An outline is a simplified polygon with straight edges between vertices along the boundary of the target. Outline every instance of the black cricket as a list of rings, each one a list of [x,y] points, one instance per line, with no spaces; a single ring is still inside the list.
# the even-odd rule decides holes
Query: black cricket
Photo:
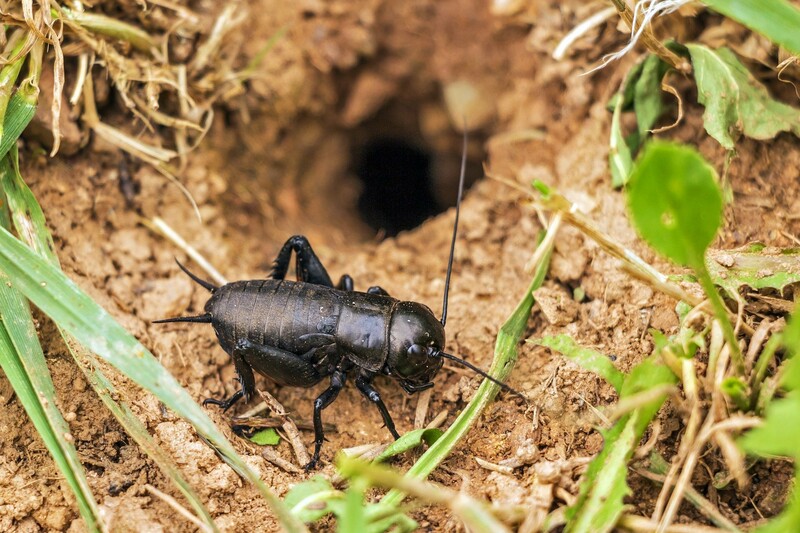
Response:
[[[370,287],[366,293],[354,291],[352,277],[344,274],[336,286],[304,236],[294,236],[287,240],[275,260],[270,279],[238,281],[219,287],[199,278],[179,263],[180,268],[196,282],[212,293],[203,315],[156,320],[155,323],[178,322],[211,323],[222,348],[232,357],[242,387],[226,400],[206,399],[203,404],[213,404],[227,410],[243,397],[247,400],[256,393],[253,369],[284,386],[311,387],[330,375],[330,386],[314,401],[315,450],[306,471],[317,466],[324,437],[321,412],[334,401],[350,375],[355,376],[355,384],[365,398],[376,405],[387,428],[395,439],[399,438],[392,418],[372,382],[376,376],[381,374],[397,379],[407,393],[411,394],[429,389],[445,358],[458,362],[517,395],[522,395],[464,360],[444,352],[448,295],[465,171],[466,139],[465,134],[455,221],[446,278],[441,321],[424,304],[392,298],[382,287]],[[296,282],[284,280],[293,250],[296,255]]]

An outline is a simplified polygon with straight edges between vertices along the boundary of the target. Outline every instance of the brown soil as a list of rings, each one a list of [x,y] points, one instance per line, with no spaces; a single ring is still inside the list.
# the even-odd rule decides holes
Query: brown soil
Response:
[[[589,215],[603,229],[665,271],[670,268],[638,241],[628,222],[622,193],[611,189],[607,162],[609,115],[605,107],[634,58],[582,78],[579,73],[624,40],[611,24],[581,40],[569,59],[558,63],[548,55],[563,34],[590,13],[582,2],[536,3],[528,11],[508,18],[490,14],[486,2],[466,0],[456,2],[352,0],[292,3],[252,1],[245,54],[254,55],[280,26],[290,24],[287,36],[269,53],[250,93],[218,117],[206,143],[191,155],[182,179],[201,208],[202,224],[177,189],[146,165],[129,167],[142,189],[133,202],[144,216],[161,216],[232,280],[263,277],[283,241],[292,234],[306,234],[334,279],[347,271],[361,289],[380,284],[397,298],[426,302],[438,315],[454,212],[446,212],[414,230],[380,242],[356,215],[358,186],[351,174],[351,156],[365,140],[386,133],[422,140],[435,152],[440,194],[447,196],[457,172],[459,137],[444,123],[443,87],[459,79],[474,84],[492,114],[470,146],[473,161],[486,160],[493,172],[527,183],[537,177],[589,207]],[[118,190],[119,155],[96,141],[73,158],[44,159],[25,151],[23,173],[46,212],[66,273],[148,346],[198,401],[234,392],[234,370],[208,326],[150,325],[152,319],[200,312],[208,293],[190,283],[172,261],[182,253],[144,227]],[[503,393],[432,479],[502,504],[549,510],[576,491],[580,460],[602,448],[595,409],[616,401],[611,386],[546,349],[523,345],[509,384],[535,400],[528,410]],[[540,223],[518,193],[492,180],[480,180],[469,192],[463,206],[448,324],[448,349],[487,369],[497,332],[530,281],[523,267],[533,250]],[[581,343],[616,357],[617,367],[627,370],[652,350],[648,327],[673,333],[678,323],[673,301],[630,279],[613,260],[573,229],[562,230],[542,297],[555,299],[580,285],[587,293],[583,302],[533,313],[527,336],[567,332]],[[41,333],[60,401],[104,516],[114,531],[182,531],[194,528],[143,487],[148,483],[170,494],[177,493],[105,410],[67,354],[53,326],[40,315]],[[726,209],[726,225],[715,246],[728,249],[757,239],[771,246],[793,246],[790,236],[800,234],[797,139],[784,135],[772,142],[742,141],[727,173],[735,200]],[[5,379],[0,384],[0,531],[81,530],[73,498]],[[190,427],[122,378],[119,384],[160,444],[171,451],[223,530],[276,530],[267,505],[202,443]],[[713,500],[737,524],[778,512],[790,471],[778,465],[760,467],[749,493],[711,489],[710,477],[724,466],[713,460],[698,470],[694,486]],[[339,449],[388,439],[377,412],[349,385],[324,416],[337,427],[323,450],[324,474],[333,476],[332,458]],[[479,383],[471,373],[447,365],[438,377],[427,420],[446,409],[450,424]],[[692,88],[685,84],[686,120],[666,136],[695,144],[722,171],[725,152],[704,133]],[[208,411],[279,496],[308,475],[289,474],[262,459],[257,448],[229,432],[225,417],[212,408]],[[413,428],[416,399],[385,378],[376,382],[401,432]],[[257,385],[270,391],[300,420],[310,420],[313,400],[325,384],[306,390],[279,387],[259,376]],[[540,452],[507,476],[481,468],[475,458],[497,463],[534,444]],[[452,530],[461,527],[444,509],[426,508],[413,515],[428,530]],[[635,477],[632,504],[639,514],[651,512],[659,488]],[[669,458],[679,429],[679,417],[664,410],[657,448]],[[497,134],[521,130],[541,132],[533,140],[507,141]],[[683,505],[679,520],[703,521],[689,505]],[[396,461],[398,469],[410,466],[413,456]],[[288,459],[292,457],[285,441],[277,450]]]

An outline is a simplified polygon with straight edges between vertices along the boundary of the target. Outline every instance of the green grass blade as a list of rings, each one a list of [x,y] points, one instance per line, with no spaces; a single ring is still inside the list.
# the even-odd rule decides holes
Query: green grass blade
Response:
[[[55,266],[60,267],[60,263],[54,250],[54,244],[51,236],[46,226],[44,215],[37,201],[19,173],[18,154],[15,148],[11,155],[0,162],[0,183],[5,194],[14,228],[23,240],[35,251]]]
[[[19,292],[12,287],[12,282],[5,272],[0,271],[0,311],[2,318],[0,329],[0,364],[36,429],[76,497],[80,513],[89,531],[100,531],[99,509],[87,481],[67,424],[57,407],[55,390],[34,326],[29,306]]]
[[[71,354],[93,388],[103,402],[124,428],[139,445],[155,462],[184,495],[199,517],[212,531],[217,531],[212,518],[198,496],[191,488],[167,453],[156,443],[140,420],[134,415],[127,403],[114,399],[121,398],[122,394],[101,371],[95,357],[84,349],[74,338],[56,324]],[[45,224],[45,218],[40,206],[20,175],[16,148],[0,165],[0,183],[5,192],[8,205],[15,228],[29,246],[55,266],[60,266],[54,248],[52,238]],[[13,165],[8,162],[12,158]]]
[[[703,0],[704,4],[718,12],[765,36],[774,42],[786,48],[795,55],[800,55],[800,11],[785,0]]]
[[[5,272],[0,271],[0,315],[2,322],[0,326],[0,364],[39,434],[76,497],[78,509],[89,531],[100,531],[99,509],[86,479],[84,470],[71,439],[68,425],[57,407],[54,385],[40,345],[28,303],[14,287]],[[17,90],[10,99],[3,97],[3,126],[0,144],[0,158],[4,159],[9,150],[16,147],[16,141],[35,113],[38,93],[25,91],[21,93]],[[20,59],[11,74],[4,68],[4,80],[13,83],[22,64]],[[9,222],[8,211],[4,208],[3,225]]]
[[[512,314],[501,327],[496,340],[495,355],[489,374],[499,381],[505,381],[517,360],[517,347],[526,327],[534,301],[532,292],[541,286],[548,269],[552,249],[549,249],[540,263],[524,296]],[[499,387],[490,381],[484,379],[475,396],[446,432],[432,445],[408,471],[407,476],[418,478],[425,478],[443,461],[462,438],[499,391]],[[393,488],[380,503],[392,506],[398,505],[406,495],[402,492]]]
[[[17,91],[14,94],[8,104],[3,122],[2,137],[0,140],[0,158],[3,158],[16,143],[21,134],[35,115],[37,97],[33,94]]]
[[[236,453],[229,441],[222,435],[213,423],[175,379],[142,344],[124,330],[111,316],[59,270],[20,242],[4,229],[0,228],[0,268],[13,280],[14,286],[84,346],[159,398],[166,406],[191,423],[199,434],[216,450],[237,473],[255,485],[267,501],[287,531],[304,531],[305,527],[291,515],[282,503]]]
[[[68,21],[73,22],[91,32],[128,42],[139,51],[152,55],[157,48],[156,44],[150,35],[144,30],[120,20],[95,13],[71,10],[64,6],[60,6],[60,10]],[[60,13],[56,10],[52,10],[53,18],[60,18]]]
[[[6,112],[10,100],[15,91],[14,90],[15,84],[25,60],[25,56],[18,56],[27,41],[24,37],[19,39],[15,46],[9,52],[10,57],[18,57],[13,63],[7,64],[0,69],[0,116],[6,116]],[[0,140],[3,136],[2,125],[0,125]],[[12,135],[14,142],[18,137]]]

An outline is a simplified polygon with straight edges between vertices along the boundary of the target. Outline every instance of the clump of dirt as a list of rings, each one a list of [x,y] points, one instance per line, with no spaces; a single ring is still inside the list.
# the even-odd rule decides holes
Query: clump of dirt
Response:
[[[379,284],[397,298],[424,302],[439,314],[454,213],[450,210],[392,239],[381,240],[357,215],[359,185],[351,169],[364,141],[392,134],[424,145],[432,155],[440,190],[451,188],[457,173],[459,136],[450,126],[443,94],[450,83],[469,82],[490,109],[470,148],[472,158],[526,186],[535,177],[575,200],[602,229],[666,272],[671,269],[639,242],[628,222],[622,193],[611,190],[607,163],[609,115],[605,107],[633,59],[583,78],[577,74],[624,39],[611,24],[583,38],[568,60],[556,61],[548,56],[557,41],[588,12],[581,1],[539,6],[536,15],[493,16],[485,1],[383,3],[379,0],[285,3],[262,0],[253,4],[245,30],[255,37],[241,45],[252,58],[281,24],[289,31],[266,56],[247,93],[218,119],[181,177],[203,214],[200,223],[178,189],[149,167],[130,163],[126,170],[141,187],[131,206],[119,189],[120,156],[97,141],[72,159],[42,160],[25,151],[22,172],[45,210],[66,273],[151,349],[197,400],[230,395],[236,388],[233,367],[207,325],[151,325],[152,319],[200,312],[208,295],[185,278],[173,261],[182,254],[139,223],[142,217],[161,216],[231,280],[264,277],[280,245],[292,234],[306,234],[334,279],[349,272],[360,290]],[[573,494],[586,458],[602,449],[595,409],[616,401],[611,386],[544,348],[523,344],[509,384],[533,399],[529,409],[503,393],[432,479],[505,505],[526,505],[532,512],[546,512]],[[520,194],[496,181],[479,180],[464,199],[447,328],[447,349],[486,369],[490,364],[495,336],[530,282],[524,267],[534,248],[541,225]],[[672,334],[678,325],[674,302],[633,280],[583,235],[568,228],[561,232],[549,275],[529,324],[529,337],[562,333],[613,357],[620,370],[628,370],[653,350],[648,327]],[[176,495],[154,464],[131,442],[84,381],[46,317],[39,317],[44,345],[61,403],[94,491],[112,530],[193,530],[167,504],[147,490],[146,484]],[[726,210],[726,226],[714,246],[725,249],[755,240],[786,247],[799,232],[796,139],[784,134],[773,142],[742,141],[726,173],[735,200]],[[5,380],[0,380],[0,530],[81,530],[73,498]],[[213,454],[187,424],[119,377],[117,384],[160,444],[172,454],[223,530],[277,529],[264,501]],[[323,450],[323,474],[333,476],[331,461],[337,449],[390,439],[376,410],[349,386],[323,416],[336,426]],[[779,466],[764,466],[747,494],[724,489],[715,493],[723,514],[738,524],[777,511],[791,472]],[[427,420],[444,410],[450,424],[480,381],[470,372],[447,365],[437,378]],[[670,136],[696,145],[721,170],[728,155],[703,132],[700,109],[687,89],[685,120]],[[264,460],[256,447],[226,431],[239,451],[279,496],[308,475],[285,472]],[[297,420],[311,420],[313,400],[327,384],[306,390],[281,387],[259,376],[257,385],[272,392]],[[376,383],[401,433],[413,427],[416,400],[386,378]],[[680,418],[665,410],[655,446],[669,458]],[[631,502],[644,515],[652,510],[658,487],[640,478]],[[457,527],[442,509],[427,508],[414,515],[426,529]],[[487,471],[474,460],[516,461],[512,474]],[[684,504],[678,520],[704,520]],[[227,417],[213,408],[208,412],[225,429]],[[293,458],[285,441],[276,448],[285,459]],[[711,479],[697,479],[698,491],[712,486]],[[413,456],[396,460],[398,468],[410,466]],[[571,298],[576,287],[586,294],[579,303]]]

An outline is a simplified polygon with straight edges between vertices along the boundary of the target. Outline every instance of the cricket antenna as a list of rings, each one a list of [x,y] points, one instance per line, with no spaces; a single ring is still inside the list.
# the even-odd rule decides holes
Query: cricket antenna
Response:
[[[446,322],[447,312],[450,282],[452,270],[457,232],[460,210],[460,206],[462,198],[465,178],[467,147],[467,136],[466,119],[465,121],[463,134],[462,151],[462,155],[460,172],[458,193],[454,226],[451,242],[449,259],[446,276],[443,302],[441,322],[444,328]]]
[[[456,362],[470,369],[499,386],[503,389],[523,399],[527,404],[527,399],[523,394],[500,381],[494,378],[490,375],[479,368],[458,357],[441,351],[436,354],[437,355]]]
[[[186,267],[179,262],[176,257],[175,261],[178,265],[182,271],[188,275],[191,279],[206,289],[210,292],[215,292],[219,287],[216,286],[207,281],[200,278],[187,269]]]

